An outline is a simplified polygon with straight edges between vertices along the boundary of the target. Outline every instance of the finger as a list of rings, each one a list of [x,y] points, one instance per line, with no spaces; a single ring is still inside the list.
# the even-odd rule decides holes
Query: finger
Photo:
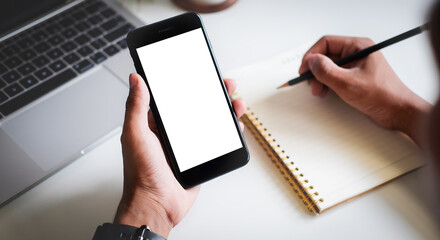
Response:
[[[309,56],[307,55],[318,53],[329,56],[333,55],[332,59],[334,60],[350,54],[360,50],[368,46],[371,46],[371,40],[365,38],[361,38],[338,36],[324,36],[309,49],[304,56],[299,71],[301,73],[305,72],[309,69],[306,61],[304,60]]]
[[[235,81],[234,81],[231,79],[224,79],[225,84],[228,91],[229,96],[230,95],[234,93],[236,89],[236,85]]]
[[[312,80],[310,80],[310,85],[311,91],[313,96],[319,96],[323,90],[324,87],[323,84],[318,81],[314,79]]]
[[[243,122],[239,121],[239,124],[241,131],[244,131],[244,126]]]
[[[327,94],[329,90],[329,88],[328,87],[324,85],[323,88],[323,89],[319,95],[320,98],[324,98]]]
[[[194,202],[194,201],[198,194],[200,190],[201,186],[202,185],[198,185],[198,186],[193,187],[189,189],[186,189],[186,191],[190,194],[188,195],[194,198],[195,199],[190,202]]]
[[[340,58],[342,58],[359,51],[371,46],[372,46],[375,44],[371,39],[367,38],[353,38],[353,41],[350,41],[348,45],[347,43],[343,48],[340,54]]]
[[[298,74],[302,74],[310,70],[306,60],[305,62],[305,59],[306,55],[305,55],[302,61],[302,63],[298,72],[300,73]],[[325,55],[328,57],[333,61],[335,61],[341,58],[341,56],[332,54]],[[309,55],[311,54],[307,55],[308,58]],[[309,84],[310,86],[310,81]]]
[[[232,102],[237,118],[239,118],[244,114],[246,110],[246,106],[245,102],[242,99],[238,99],[233,101]]]
[[[338,36],[324,36],[306,52],[306,56],[308,54],[319,53],[325,55],[329,55],[331,54],[336,55],[340,55],[346,46],[348,46],[352,45],[356,42],[359,41],[359,38],[352,37]]]
[[[325,56],[321,54],[313,54],[308,56],[307,63],[309,67],[314,75],[316,80],[336,91],[340,88],[346,85],[349,78],[348,70],[340,67],[335,64],[332,60]]]
[[[145,132],[147,125],[147,114],[149,103],[149,94],[146,87],[145,83],[139,75],[132,73],[129,77],[130,86],[129,95],[126,102],[126,109],[124,125],[124,132],[134,133],[139,132]]]
[[[347,43],[348,39],[347,37],[335,36],[324,36],[315,43],[305,54],[302,60],[302,62],[299,70],[300,74],[305,72],[309,70],[308,63],[304,60],[306,59],[308,55],[315,53],[319,53],[324,55],[335,54],[339,55],[340,52],[342,52],[343,46]]]

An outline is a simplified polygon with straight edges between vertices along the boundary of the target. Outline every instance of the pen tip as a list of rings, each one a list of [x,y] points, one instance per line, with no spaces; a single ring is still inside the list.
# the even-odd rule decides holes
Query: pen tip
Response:
[[[289,86],[288,82],[286,82],[286,83],[278,87],[277,89],[283,88]]]

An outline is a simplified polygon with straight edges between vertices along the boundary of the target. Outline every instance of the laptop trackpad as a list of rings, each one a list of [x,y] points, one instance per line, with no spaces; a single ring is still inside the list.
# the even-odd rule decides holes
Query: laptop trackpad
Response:
[[[2,124],[2,128],[43,170],[48,171],[58,167],[79,156],[80,151],[122,124],[126,98],[128,91],[126,86],[106,69],[101,68],[83,78],[28,110]]]

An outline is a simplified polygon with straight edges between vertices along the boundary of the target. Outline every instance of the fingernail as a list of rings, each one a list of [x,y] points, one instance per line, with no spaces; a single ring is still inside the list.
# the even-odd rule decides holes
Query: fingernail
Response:
[[[130,88],[131,88],[137,84],[137,80],[135,74],[131,74],[129,78],[129,84]]]

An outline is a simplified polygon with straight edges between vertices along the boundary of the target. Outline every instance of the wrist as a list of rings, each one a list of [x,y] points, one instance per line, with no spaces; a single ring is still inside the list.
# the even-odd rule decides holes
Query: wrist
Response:
[[[395,107],[395,110],[392,119],[392,124],[393,128],[406,134],[417,144],[422,147],[424,139],[422,128],[424,122],[431,111],[432,106],[422,98],[418,96],[413,93],[413,97],[405,99],[402,103]]]
[[[151,229],[151,230],[167,239],[170,232],[174,225],[170,220],[166,211],[153,197],[140,194],[139,193],[129,194],[124,193],[122,198],[119,204],[117,212],[115,218],[114,223],[128,225],[138,227],[142,225],[148,225]]]

